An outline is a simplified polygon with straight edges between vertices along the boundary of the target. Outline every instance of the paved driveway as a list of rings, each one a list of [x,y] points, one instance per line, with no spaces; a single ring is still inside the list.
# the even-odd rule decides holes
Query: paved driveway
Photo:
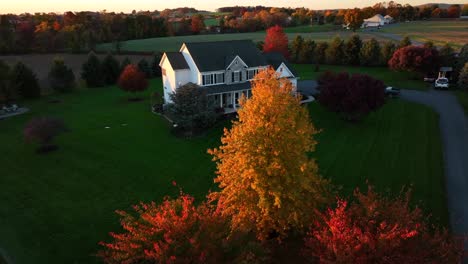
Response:
[[[468,236],[468,119],[456,98],[449,92],[431,90],[427,92],[412,90],[401,90],[401,99],[418,103],[429,106],[439,114],[439,125],[442,139],[446,181],[447,200],[451,226],[454,233],[461,236]],[[311,95],[315,94],[317,85],[316,81],[306,81],[298,81],[298,90],[305,94]],[[465,249],[468,250],[468,243],[465,243]]]
[[[305,80],[301,81],[298,81],[297,88],[299,92],[304,94],[307,95],[312,95],[312,96],[318,93],[317,89],[316,88],[318,84],[317,83],[315,80]]]
[[[438,113],[440,118],[439,123],[443,145],[448,206],[452,230],[458,235],[468,235],[468,121],[462,108],[455,97],[449,92],[432,90],[428,92],[424,92],[411,90],[402,90],[401,98],[406,100],[426,105],[431,107]],[[468,249],[468,244],[464,247]]]

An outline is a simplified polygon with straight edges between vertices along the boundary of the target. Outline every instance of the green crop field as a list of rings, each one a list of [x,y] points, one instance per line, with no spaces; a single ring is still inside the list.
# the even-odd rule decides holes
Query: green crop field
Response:
[[[286,33],[306,33],[319,32],[323,32],[336,31],[341,29],[341,26],[331,24],[317,25],[313,24],[315,25],[306,25],[300,26],[283,28]]]
[[[365,40],[374,38],[380,41],[396,40],[401,37],[407,35],[414,40],[422,43],[428,40],[433,41],[436,45],[440,46],[448,42],[452,44],[455,48],[460,48],[462,45],[467,43],[468,35],[468,21],[413,21],[415,22],[393,24],[385,27],[378,31],[359,31],[355,33]],[[256,42],[265,40],[265,31],[262,32],[206,35],[183,36],[156,38],[126,41],[122,43],[122,50],[127,51],[140,51],[153,52],[176,51],[179,49],[182,43],[187,42],[221,41],[229,40],[250,39]],[[284,29],[287,34],[290,41],[294,39],[296,35],[301,35],[305,38],[309,38],[315,41],[330,41],[336,36],[346,39],[350,37],[353,33],[352,31],[345,31],[334,25],[327,24],[325,25],[299,26]],[[106,43],[98,45],[97,49],[101,51],[115,50],[113,43]],[[214,23],[216,19],[206,19],[207,25]],[[394,37],[385,34],[391,34],[396,36]]]
[[[266,32],[256,32],[254,33],[245,33],[223,34],[201,35],[184,36],[168,37],[134,40],[122,42],[122,46],[121,49],[127,51],[143,51],[150,52],[178,51],[184,42],[198,42],[215,41],[238,40],[249,39],[255,42],[262,41],[265,39]],[[305,38],[309,38],[315,41],[331,41],[336,36],[346,39],[352,35],[352,32],[348,31],[331,31],[329,32],[301,33],[289,33],[287,34],[290,41],[294,39],[296,35],[301,35]],[[97,50],[102,51],[106,51],[115,50],[113,43],[108,43],[104,44],[97,45]],[[357,33],[364,39],[368,39],[374,37],[381,41],[386,40],[385,38],[379,37],[369,33]]]
[[[403,36],[407,35],[412,39],[421,42],[431,41],[440,47],[446,43],[452,44],[456,49],[468,43],[468,20],[461,20],[459,21],[414,21],[406,23],[399,23],[381,28],[381,32],[396,34]]]

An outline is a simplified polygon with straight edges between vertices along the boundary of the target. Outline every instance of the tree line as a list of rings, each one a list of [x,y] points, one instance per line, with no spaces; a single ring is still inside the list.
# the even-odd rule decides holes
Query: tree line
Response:
[[[87,87],[94,88],[118,84],[124,91],[134,92],[144,90],[140,84],[147,79],[157,77],[161,77],[161,69],[158,65],[161,58],[161,54],[155,54],[151,63],[144,59],[142,59],[134,65],[127,56],[121,63],[113,56],[110,53],[101,60],[95,55],[91,53],[85,63],[82,65],[80,77],[85,81]],[[32,99],[39,98],[43,94],[36,74],[26,64],[19,62],[12,67],[0,60],[0,104],[8,105],[19,99]],[[68,67],[62,58],[58,57],[53,61],[48,74],[49,87],[55,91],[61,93],[69,92],[76,88],[76,76],[70,67]],[[127,78],[139,85],[128,84]],[[120,81],[121,76],[125,77]]]
[[[388,3],[378,3],[373,6],[359,9],[346,9],[317,11],[305,8],[284,8],[257,6],[253,7],[224,7],[217,10],[228,14],[212,14],[191,8],[168,9],[161,11],[134,11],[129,14],[101,11],[102,12],[66,12],[62,14],[51,13],[19,14],[6,14],[0,15],[0,54],[67,51],[78,52],[93,50],[98,43],[114,42],[118,51],[121,47],[121,42],[126,40],[206,33],[252,32],[266,29],[274,25],[287,26],[292,26],[316,24],[320,25],[326,23],[340,25],[345,23],[360,26],[363,20],[376,14],[390,15],[397,21],[437,18],[451,18],[459,17],[462,12],[468,14],[468,4],[462,8],[458,5],[453,5],[446,9],[441,8],[437,5],[430,5],[422,7],[414,7],[408,4],[404,5],[392,1]],[[218,24],[207,28],[204,21],[209,17],[213,17],[218,20]]]

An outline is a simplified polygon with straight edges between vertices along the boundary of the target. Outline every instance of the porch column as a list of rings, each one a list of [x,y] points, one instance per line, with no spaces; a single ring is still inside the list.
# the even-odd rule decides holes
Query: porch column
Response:
[[[235,97],[235,93],[233,91],[231,94],[231,101],[234,109],[236,109]]]
[[[219,95],[220,101],[220,108],[223,108],[223,103],[222,105],[223,99],[223,94],[221,94]]]

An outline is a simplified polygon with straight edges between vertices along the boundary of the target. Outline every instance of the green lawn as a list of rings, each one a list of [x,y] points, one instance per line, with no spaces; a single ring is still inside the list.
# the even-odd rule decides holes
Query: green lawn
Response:
[[[124,51],[138,51],[153,52],[178,51],[184,42],[198,42],[215,41],[240,40],[249,39],[256,42],[265,40],[266,32],[255,32],[253,33],[244,33],[222,34],[200,35],[166,37],[145,39],[124,41],[121,49]],[[298,35],[302,35],[305,39],[309,38],[315,41],[331,41],[336,36],[346,39],[352,35],[352,32],[348,31],[331,31],[327,32],[294,33],[287,33],[289,40],[291,41]],[[114,50],[115,48],[113,43],[105,43],[97,46],[97,50],[104,51]],[[371,33],[362,32],[358,33],[362,39],[369,39],[373,37],[383,41],[388,39],[377,36],[375,36]]]
[[[320,65],[320,71],[318,72],[315,71],[315,65],[305,64],[295,64],[294,67],[299,72],[299,76],[301,76],[301,79],[311,79],[315,80],[322,74],[327,71],[338,72],[343,72],[358,73],[367,74],[378,79],[382,80],[386,85],[390,86],[394,86],[399,88],[421,90],[429,90],[429,85],[421,80],[415,80],[414,76],[410,73],[406,72],[395,72],[385,67],[374,67],[346,66],[324,65]]]
[[[468,92],[459,90],[453,92],[455,93],[455,94],[458,99],[459,103],[461,104],[464,109],[466,114],[468,115]]]
[[[399,23],[381,28],[382,32],[392,33],[402,35],[408,35],[411,39],[422,42],[431,41],[440,47],[446,43],[451,43],[454,47],[459,48],[467,43],[468,35],[468,21],[464,20],[460,20],[458,21],[414,21],[407,23]]]
[[[161,201],[163,196],[176,194],[178,190],[170,184],[174,180],[188,193],[200,199],[204,197],[208,190],[215,188],[213,181],[215,167],[206,150],[219,144],[224,123],[209,131],[206,135],[193,139],[176,138],[170,134],[167,122],[159,116],[149,113],[149,101],[128,103],[126,99],[128,95],[113,87],[80,90],[71,94],[56,96],[62,103],[49,103],[51,96],[38,101],[24,103],[31,108],[31,113],[0,121],[0,165],[1,169],[0,184],[0,247],[4,247],[18,264],[27,263],[53,264],[72,263],[98,263],[93,254],[99,249],[97,242],[108,238],[107,233],[118,229],[118,218],[114,210],[128,208],[139,201]],[[422,201],[423,207],[443,223],[447,224],[447,212],[445,202],[442,155],[437,116],[433,111],[426,107],[393,99],[381,109],[359,124],[346,123],[314,103],[309,106],[312,120],[322,131],[317,138],[319,143],[313,156],[317,158],[321,174],[332,179],[333,183],[343,186],[342,193],[348,195],[355,186],[362,186],[367,179],[380,190],[396,194],[403,185],[414,184],[415,201]],[[23,143],[22,129],[29,118],[45,115],[63,118],[71,131],[58,139],[59,151],[45,155],[34,154],[34,147]],[[161,90],[161,80],[157,79],[151,82],[151,90]]]

